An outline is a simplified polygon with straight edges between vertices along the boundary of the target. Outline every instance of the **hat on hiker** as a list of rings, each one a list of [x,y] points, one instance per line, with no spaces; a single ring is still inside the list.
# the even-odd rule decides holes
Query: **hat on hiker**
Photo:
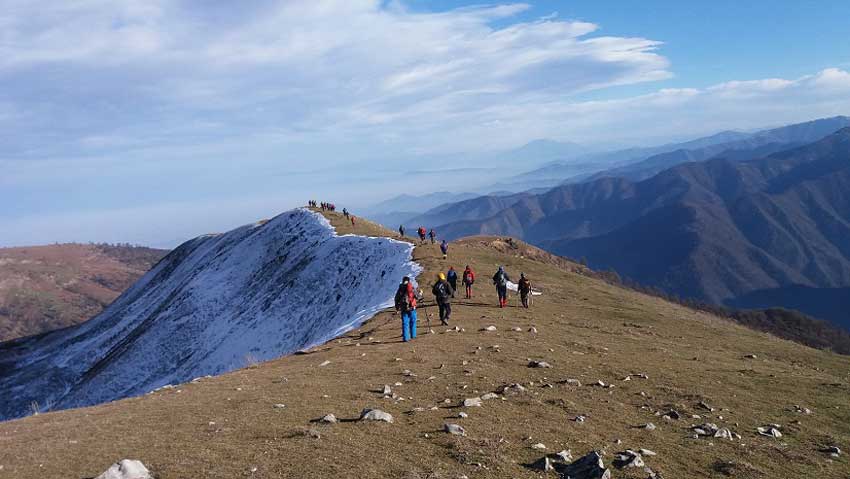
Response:
[[[441,280],[445,280],[446,278],[445,274],[441,272],[441,273],[438,274],[438,278]]]

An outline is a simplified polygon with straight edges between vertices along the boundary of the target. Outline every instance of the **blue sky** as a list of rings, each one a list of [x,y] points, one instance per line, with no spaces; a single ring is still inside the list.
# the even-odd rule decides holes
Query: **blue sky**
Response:
[[[850,46],[842,20],[850,17],[850,2],[737,1],[691,2],[658,1],[497,3],[483,6],[458,2],[354,0],[221,2],[154,0],[43,2],[0,0],[0,205],[0,246],[62,241],[126,241],[166,246],[208,231],[219,231],[285,210],[313,197],[358,207],[398,194],[482,186],[519,171],[486,167],[490,155],[542,137],[606,148],[695,137],[725,129],[750,129],[850,113]],[[435,170],[466,167],[467,173],[409,174],[409,170]]]

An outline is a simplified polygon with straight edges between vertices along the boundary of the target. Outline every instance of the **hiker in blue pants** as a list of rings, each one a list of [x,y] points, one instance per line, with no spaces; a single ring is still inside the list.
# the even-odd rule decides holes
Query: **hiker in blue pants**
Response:
[[[395,309],[401,314],[402,322],[402,337],[404,342],[408,342],[412,339],[416,338],[416,330],[417,314],[416,312],[417,298],[409,277],[405,276],[400,284],[395,297]]]

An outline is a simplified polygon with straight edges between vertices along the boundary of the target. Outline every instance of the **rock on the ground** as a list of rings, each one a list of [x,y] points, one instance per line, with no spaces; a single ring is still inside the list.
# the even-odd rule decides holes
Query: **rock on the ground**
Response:
[[[499,397],[498,394],[492,392],[482,395],[481,398],[483,400],[489,400],[496,399]]]
[[[389,423],[393,423],[394,421],[393,416],[386,412],[376,409],[367,409],[362,410],[359,420],[362,421],[381,421]]]
[[[459,414],[458,412],[458,418],[468,418],[468,413],[464,412],[460,412]]]
[[[638,428],[643,429],[650,431],[654,431],[657,427],[652,423],[644,423],[646,424],[639,425]]]
[[[286,405],[281,403],[278,403],[273,405],[273,408],[278,409],[282,409],[286,408]]]
[[[481,329],[480,331],[491,332],[495,331],[498,329],[493,325],[491,325]]]
[[[536,443],[532,445],[531,444],[531,449],[540,450],[545,450],[546,448],[546,446],[544,444],[540,443]]]
[[[778,427],[775,427],[778,425],[768,425],[761,427],[757,427],[758,434],[769,437],[778,438],[782,437],[782,433],[780,432]]]
[[[564,477],[568,477],[572,479],[611,479],[611,471],[605,467],[601,456],[598,452],[594,451],[561,468],[558,468],[558,472]]]
[[[633,468],[644,467],[645,465],[641,454],[629,449],[627,450],[616,454],[613,462],[616,468]]]
[[[572,386],[581,387],[581,382],[577,379],[571,378],[567,378],[559,383],[566,384]]]
[[[720,428],[715,432],[714,437],[717,438],[731,440],[735,439],[734,438],[734,433],[731,432],[730,429],[726,428]]]
[[[461,426],[456,424],[452,424],[446,423],[444,426],[444,431],[448,433],[453,435],[466,436],[466,430]]]
[[[638,450],[639,454],[643,456],[648,456],[648,457],[657,455],[658,454],[653,451],[648,449],[643,449],[643,448]]]
[[[143,463],[137,460],[125,459],[115,463],[95,479],[153,479],[150,473]]]
[[[713,436],[717,433],[719,429],[717,425],[712,423],[705,423],[700,425],[692,427],[692,431],[699,436]]]
[[[542,361],[530,361],[528,365],[528,367],[533,368],[551,368],[552,366],[548,362]]]
[[[335,415],[333,414],[327,414],[318,420],[318,422],[326,424],[330,424],[337,423],[338,421]]]
[[[384,385],[382,390],[382,394],[386,396],[391,396],[392,394],[392,390],[390,386],[388,385]]]
[[[500,391],[502,395],[503,394],[507,395],[514,394],[518,394],[522,393],[526,391],[525,387],[518,383],[514,383],[514,384],[503,386]]]
[[[468,398],[464,399],[463,403],[463,407],[481,407],[482,405],[482,398],[478,397],[474,397],[476,398]]]

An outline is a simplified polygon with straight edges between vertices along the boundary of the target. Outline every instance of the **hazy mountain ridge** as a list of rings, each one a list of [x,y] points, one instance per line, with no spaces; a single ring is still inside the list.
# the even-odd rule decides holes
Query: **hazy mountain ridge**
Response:
[[[460,221],[441,226],[439,230],[450,238],[475,234],[502,234],[520,237],[556,253],[577,258],[585,257],[594,268],[611,268],[642,283],[659,286],[678,295],[722,303],[755,291],[793,285],[834,288],[850,286],[850,149],[850,127],[810,145],[772,154],[765,159],[742,162],[723,158],[677,166],[644,181],[634,182],[621,178],[605,178],[582,184],[561,186],[541,195],[529,195],[502,211],[485,219]]]

